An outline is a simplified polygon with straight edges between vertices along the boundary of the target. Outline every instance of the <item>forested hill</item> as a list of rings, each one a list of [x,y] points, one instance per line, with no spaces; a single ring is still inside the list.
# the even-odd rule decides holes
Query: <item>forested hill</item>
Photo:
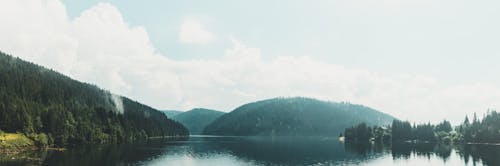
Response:
[[[188,128],[191,134],[202,134],[203,130],[205,127],[216,119],[224,114],[224,112],[201,108],[197,108],[181,113],[173,117],[173,119],[181,123]]]
[[[164,136],[187,135],[188,131],[183,125],[167,118],[162,112],[124,97],[114,95],[93,85],[77,81],[54,71],[0,52],[0,130],[7,132],[21,132],[31,136],[42,144],[50,144],[58,146],[93,143],[128,142],[154,136]]]
[[[182,111],[172,110],[163,110],[160,112],[162,112],[168,117],[172,119],[172,118],[181,113],[183,113]]]
[[[309,98],[295,97],[297,98],[277,98],[260,101],[243,105],[229,113],[222,116],[206,127],[204,131],[205,134],[220,135],[255,136],[255,135],[262,136],[284,135],[289,136],[293,135],[304,136],[338,136],[345,128],[353,126],[359,123],[364,122],[370,125],[386,125],[391,123],[394,118],[391,116],[361,105],[346,103],[327,102]]]

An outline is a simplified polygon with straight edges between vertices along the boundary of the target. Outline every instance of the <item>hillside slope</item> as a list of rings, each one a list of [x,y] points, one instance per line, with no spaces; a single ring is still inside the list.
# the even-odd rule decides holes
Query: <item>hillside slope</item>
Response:
[[[202,134],[203,130],[207,125],[211,123],[216,119],[224,114],[224,112],[217,111],[213,110],[200,108],[196,108],[186,112],[184,112],[173,117],[173,119],[179,122],[188,128],[190,132],[190,134]]]
[[[48,137],[47,143],[58,146],[92,143],[127,142],[154,136],[187,135],[187,129],[179,123],[169,119],[162,113],[150,107],[124,97],[118,96],[92,85],[74,80],[59,73],[5,54],[0,52],[0,130],[7,132],[21,132],[28,135],[45,133]]]
[[[282,135],[289,136],[293,135],[298,136],[338,136],[345,128],[353,126],[361,122],[365,122],[370,125],[386,125],[391,123],[394,118],[391,116],[361,105],[346,103],[327,102],[309,98],[295,97],[297,98],[277,98],[260,101],[243,105],[229,113],[222,116],[206,127],[204,131],[205,134],[218,135],[255,136],[267,136]]]
[[[161,110],[161,112],[165,114],[167,117],[171,119],[177,115],[184,112],[180,111],[174,110]]]

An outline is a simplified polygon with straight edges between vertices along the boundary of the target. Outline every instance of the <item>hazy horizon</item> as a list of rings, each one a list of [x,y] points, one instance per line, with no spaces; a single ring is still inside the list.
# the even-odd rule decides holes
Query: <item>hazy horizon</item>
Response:
[[[0,51],[53,69],[80,81],[91,83],[117,94],[129,97],[158,109],[187,111],[192,108],[207,108],[228,112],[243,104],[269,98],[302,96],[337,102],[348,102],[364,105],[405,120],[420,122],[436,122],[446,119],[457,125],[467,115],[471,116],[475,111],[480,117],[489,109],[497,109],[500,105],[500,65],[495,64],[500,60],[500,23],[497,19],[500,13],[496,8],[500,2],[485,0],[471,2],[460,0],[423,1],[419,0],[399,1],[392,0],[328,1],[280,1],[212,1],[208,2],[186,1],[151,1],[146,2],[105,0],[79,1],[38,0],[30,1],[3,1],[0,7],[0,20],[3,24],[0,30]]]

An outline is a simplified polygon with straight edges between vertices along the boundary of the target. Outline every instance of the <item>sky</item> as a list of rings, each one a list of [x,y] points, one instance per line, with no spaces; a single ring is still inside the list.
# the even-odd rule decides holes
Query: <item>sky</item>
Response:
[[[436,122],[447,119],[456,124],[475,112],[482,115],[490,109],[497,109],[500,104],[500,46],[500,10],[496,10],[500,2],[489,0],[468,1],[462,0],[320,0],[313,1],[293,0],[288,1],[266,0],[245,1],[233,0],[201,1],[186,0],[182,1],[158,0],[143,1],[91,0],[86,1],[68,0],[8,0],[0,2],[0,50],[7,53],[58,71],[78,80],[95,84],[114,93],[126,96],[159,109],[189,110],[198,106],[228,112],[245,103],[275,97],[305,96],[331,101],[345,101],[368,106],[404,120],[420,122]]]

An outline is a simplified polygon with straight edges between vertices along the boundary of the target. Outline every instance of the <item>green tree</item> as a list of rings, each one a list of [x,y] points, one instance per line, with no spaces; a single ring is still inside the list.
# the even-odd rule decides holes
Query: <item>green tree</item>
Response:
[[[114,95],[93,85],[77,81],[54,71],[0,52],[0,128],[6,132],[21,132],[27,135],[33,135],[32,139],[40,139],[40,143],[54,144],[58,146],[63,146],[76,144],[124,142],[133,141],[153,136],[184,136],[188,134],[188,130],[182,125],[168,118],[162,113],[155,109],[124,97]],[[123,103],[123,110],[117,110],[119,100]]]

